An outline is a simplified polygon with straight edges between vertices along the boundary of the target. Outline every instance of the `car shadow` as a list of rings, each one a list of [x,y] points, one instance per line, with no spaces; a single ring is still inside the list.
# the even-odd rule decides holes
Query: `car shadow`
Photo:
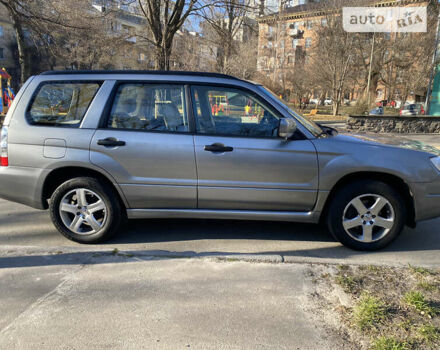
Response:
[[[333,238],[326,230],[323,226],[319,225],[284,222],[254,221],[220,220],[196,219],[152,219],[148,220],[130,220],[118,234],[107,243],[114,244],[153,243],[164,242],[181,241],[219,239],[234,239],[263,240],[302,241],[334,242]]]

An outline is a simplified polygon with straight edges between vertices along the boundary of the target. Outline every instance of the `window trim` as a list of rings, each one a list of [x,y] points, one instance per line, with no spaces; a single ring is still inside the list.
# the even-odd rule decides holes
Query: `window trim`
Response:
[[[55,127],[75,129],[79,129],[85,118],[91,106],[103,84],[105,80],[46,80],[39,83],[32,95],[26,107],[25,114],[25,119],[28,125],[36,127]],[[31,109],[41,89],[46,85],[54,85],[57,84],[78,84],[97,84],[98,88],[89,103],[83,116],[79,121],[78,125],[73,126],[64,124],[46,124],[36,123],[32,122],[33,118],[30,114]]]
[[[267,136],[255,136],[237,135],[213,133],[201,133],[197,131],[197,116],[195,112],[194,107],[196,104],[194,98],[195,98],[193,88],[194,86],[198,86],[218,88],[226,88],[240,90],[251,95],[255,96],[258,100],[263,102],[263,105],[269,109],[272,113],[276,115],[279,119],[286,118],[280,111],[276,108],[263,96],[251,90],[244,87],[233,85],[218,83],[191,83],[190,88],[192,111],[192,115],[194,122],[194,134],[198,136],[224,137],[239,138],[255,139],[276,140],[283,140],[276,136],[269,137]],[[296,133],[288,140],[291,141],[306,140],[307,138],[301,130],[297,129]],[[296,119],[294,120],[299,123]]]
[[[188,83],[186,82],[165,81],[151,80],[116,80],[112,90],[108,98],[97,128],[97,130],[116,131],[124,131],[135,132],[150,133],[177,134],[192,135],[194,132],[192,127],[193,121],[192,114],[189,109],[188,90]],[[115,102],[116,95],[120,85],[126,85],[128,84],[137,85],[135,84],[152,85],[167,85],[182,86],[184,90],[184,94],[185,112],[187,113],[188,131],[153,130],[126,128],[109,128],[108,123],[111,111]]]

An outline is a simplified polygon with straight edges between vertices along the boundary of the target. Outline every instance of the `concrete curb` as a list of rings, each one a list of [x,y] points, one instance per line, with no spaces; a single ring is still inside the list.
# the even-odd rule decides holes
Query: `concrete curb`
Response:
[[[0,268],[8,267],[7,259],[18,261],[28,259],[29,261],[18,264],[21,267],[30,267],[35,259],[47,261],[49,265],[64,264],[94,264],[99,262],[95,259],[100,259],[99,263],[105,262],[112,257],[140,260],[167,259],[191,259],[212,260],[222,262],[238,262],[261,263],[292,264],[346,265],[359,266],[371,265],[378,266],[395,267],[399,268],[409,266],[405,263],[395,262],[374,262],[367,258],[357,261],[353,261],[342,258],[329,258],[313,256],[287,256],[275,254],[230,253],[226,254],[218,252],[207,252],[199,253],[192,251],[187,251],[181,252],[161,250],[149,250],[137,249],[125,250],[102,248],[92,246],[83,248],[67,247],[58,247],[47,249],[39,247],[24,247],[4,246],[0,248]],[[426,264],[420,264],[420,266],[438,268],[438,265]],[[5,259],[6,263],[3,267],[1,259]]]

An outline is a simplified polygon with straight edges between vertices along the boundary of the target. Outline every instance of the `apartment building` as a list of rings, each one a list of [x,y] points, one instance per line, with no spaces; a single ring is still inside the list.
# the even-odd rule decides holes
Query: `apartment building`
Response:
[[[259,28],[257,70],[265,75],[274,81],[281,83],[287,74],[295,69],[301,69],[302,65],[307,61],[307,54],[311,49],[317,39],[316,34],[317,29],[327,25],[327,19],[338,3],[331,0],[308,0],[285,0],[284,6],[280,6],[279,11],[275,13],[258,18]],[[364,5],[383,6],[420,6],[427,3],[422,0],[366,0]],[[382,99],[386,97],[386,87],[379,85],[377,91],[377,99]]]

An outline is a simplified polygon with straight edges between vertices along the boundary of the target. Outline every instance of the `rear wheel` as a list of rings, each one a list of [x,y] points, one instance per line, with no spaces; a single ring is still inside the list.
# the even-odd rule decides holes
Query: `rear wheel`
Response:
[[[117,195],[114,190],[105,184],[101,184],[96,178],[85,177],[70,179],[58,187],[53,194],[50,201],[50,212],[51,218],[56,228],[66,237],[71,240],[81,243],[97,243],[107,239],[117,232],[121,222],[121,207]]]
[[[394,188],[383,182],[363,180],[352,183],[341,189],[333,198],[328,213],[327,222],[329,229],[335,238],[343,244],[351,248],[358,250],[376,250],[384,247],[392,241],[400,234],[404,227],[406,212],[405,204],[402,197]]]

